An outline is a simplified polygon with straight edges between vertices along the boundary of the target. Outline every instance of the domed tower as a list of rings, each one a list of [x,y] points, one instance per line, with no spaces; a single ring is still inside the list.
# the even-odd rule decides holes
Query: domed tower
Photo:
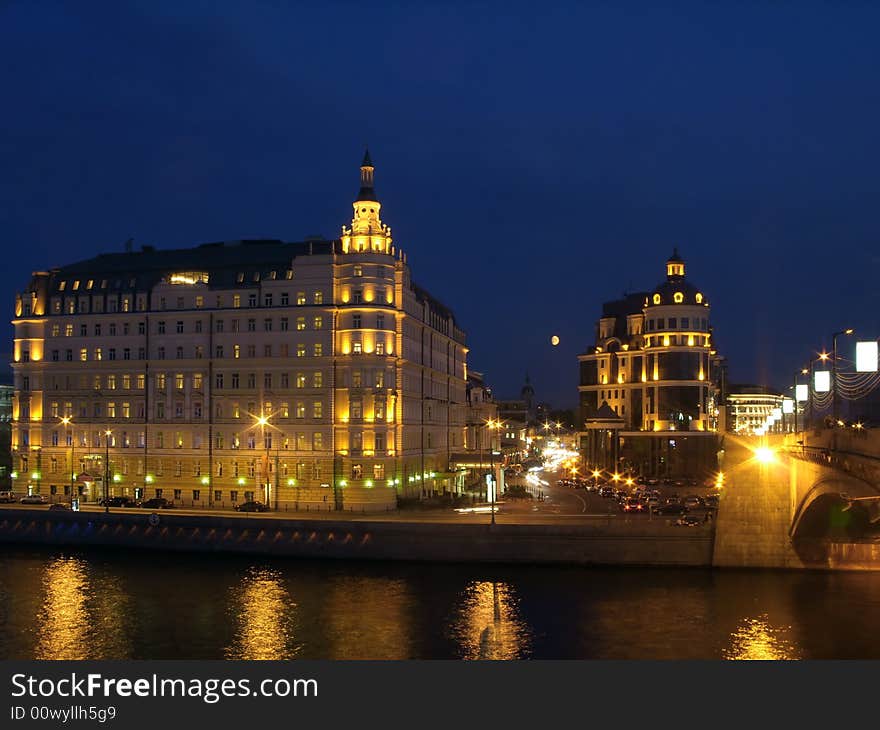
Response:
[[[343,226],[341,240],[343,253],[361,253],[366,252],[392,254],[391,228],[381,222],[380,216],[381,206],[374,189],[374,167],[368,149],[365,153],[360,169],[360,188],[357,198],[353,203],[353,219],[350,227]]]
[[[710,306],[700,288],[687,280],[685,262],[675,249],[666,263],[666,279],[649,293],[644,304],[644,338],[645,354],[642,380],[647,386],[643,412],[645,429],[658,431],[669,430],[710,431],[711,411],[711,388],[710,365],[711,359]]]

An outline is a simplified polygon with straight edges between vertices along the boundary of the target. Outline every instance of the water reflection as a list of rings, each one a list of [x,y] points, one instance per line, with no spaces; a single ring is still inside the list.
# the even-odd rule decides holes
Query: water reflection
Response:
[[[457,611],[452,622],[451,635],[460,648],[460,656],[464,659],[485,659],[500,660],[526,658],[531,652],[531,638],[530,631],[520,615],[518,600],[513,589],[508,583],[493,581],[476,581],[470,583],[465,589],[461,607]]]
[[[226,659],[257,660],[273,660],[293,658],[301,648],[294,643],[297,607],[284,586],[279,571],[262,568],[251,568],[230,597],[228,613],[237,629],[232,644],[225,652]]]
[[[42,603],[35,622],[36,644],[34,648],[34,658],[63,660],[92,659],[124,659],[131,655],[130,627],[125,623],[130,611],[130,594],[119,575],[95,570],[88,561],[80,557],[63,556],[51,559],[46,563],[41,580]]]
[[[801,651],[789,637],[791,627],[774,627],[770,622],[766,613],[754,618],[746,618],[730,636],[730,646],[724,649],[724,658],[732,660],[793,660],[801,658]]]
[[[45,567],[43,578],[44,600],[39,615],[39,631],[34,659],[74,660],[88,658],[90,646],[88,639],[89,623],[86,605],[88,588],[87,565],[81,558],[66,557],[53,560]]]
[[[339,659],[378,659],[387,660],[412,658],[417,653],[418,631],[414,626],[421,608],[414,603],[410,594],[411,586],[405,581],[376,575],[350,576],[335,574],[327,580],[320,599],[320,625],[316,626],[330,655]]]

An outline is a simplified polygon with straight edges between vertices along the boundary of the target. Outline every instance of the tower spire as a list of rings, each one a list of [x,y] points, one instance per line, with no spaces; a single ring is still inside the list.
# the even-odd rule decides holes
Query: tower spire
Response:
[[[371,159],[368,148],[365,148],[365,154],[360,169],[361,186],[358,196],[358,201],[377,201],[374,189],[374,166]]]

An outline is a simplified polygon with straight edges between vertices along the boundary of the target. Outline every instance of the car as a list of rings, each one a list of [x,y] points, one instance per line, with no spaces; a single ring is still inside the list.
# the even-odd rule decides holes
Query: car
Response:
[[[702,523],[700,519],[690,515],[682,515],[679,519],[672,523],[676,526],[683,526],[692,527],[697,526]]]
[[[704,504],[703,500],[700,496],[696,495],[688,495],[684,500],[684,505],[690,509],[702,507]]]
[[[635,497],[629,497],[622,505],[622,510],[627,513],[640,513],[645,511],[645,507],[639,499]]]
[[[648,509],[660,506],[660,498],[656,496],[649,496],[644,502]]]
[[[141,502],[138,506],[147,509],[170,509],[174,507],[173,503],[167,499],[162,497],[154,497]]]
[[[0,491],[0,503],[12,503],[16,502],[16,497],[13,491]]]
[[[680,515],[688,513],[688,508],[683,505],[684,504],[674,503],[669,503],[662,505],[658,505],[652,508],[652,513],[659,515],[671,515],[676,514]]]
[[[610,486],[605,485],[599,488],[598,493],[600,497],[607,498],[612,498],[614,495],[614,489]]]
[[[268,507],[261,502],[252,500],[236,505],[234,509],[241,512],[264,512],[268,511]]]
[[[716,494],[711,494],[704,497],[704,503],[706,507],[716,509],[719,505],[719,496]]]
[[[58,502],[50,505],[48,509],[51,511],[71,511],[71,506],[66,503]]]
[[[126,496],[110,496],[112,497],[105,498],[99,501],[99,506],[106,507],[132,507],[137,506],[135,501],[131,498]]]
[[[46,504],[47,500],[46,496],[42,494],[33,494],[22,497],[19,501],[22,504]]]

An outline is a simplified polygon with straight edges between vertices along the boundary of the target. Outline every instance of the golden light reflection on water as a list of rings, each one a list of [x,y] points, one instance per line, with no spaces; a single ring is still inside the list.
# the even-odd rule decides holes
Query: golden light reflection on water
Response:
[[[230,609],[237,627],[233,644],[225,650],[226,659],[257,660],[291,659],[300,649],[294,643],[294,630],[296,606],[282,582],[280,574],[276,571],[265,569],[253,569],[245,576],[230,602]]]
[[[53,560],[47,564],[42,578],[44,598],[39,617],[37,642],[34,659],[76,660],[85,659],[90,656],[90,643],[88,639],[89,620],[86,606],[88,590],[88,578],[84,561],[78,558],[68,557]]]
[[[525,658],[531,651],[531,635],[519,612],[518,600],[512,587],[507,583],[491,581],[471,582],[466,588],[462,603],[453,622],[451,634],[460,646],[461,658],[500,660]]]
[[[791,627],[774,627],[765,613],[758,617],[745,619],[730,636],[730,645],[724,649],[724,658],[731,660],[795,660],[801,658],[801,653],[798,648],[788,637]]]

